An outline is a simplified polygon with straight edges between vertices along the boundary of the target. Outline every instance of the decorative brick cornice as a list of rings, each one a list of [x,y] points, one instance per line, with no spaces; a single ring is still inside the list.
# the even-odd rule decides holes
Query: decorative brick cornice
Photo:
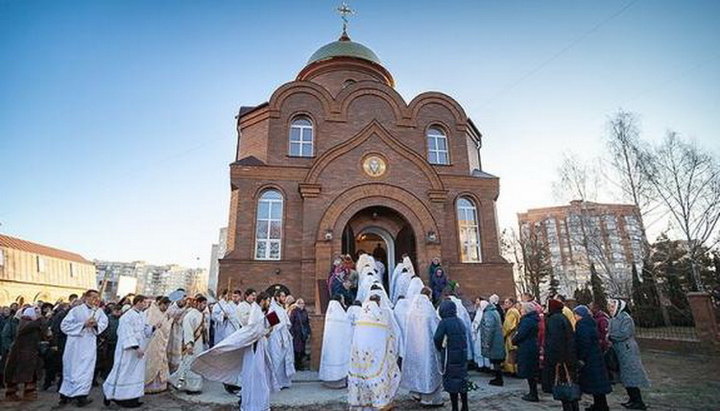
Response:
[[[431,202],[439,203],[443,203],[447,200],[448,190],[428,190],[428,198],[429,198]]]
[[[320,194],[321,190],[321,184],[303,183],[299,183],[299,191],[301,195],[304,199],[309,198],[315,198]]]

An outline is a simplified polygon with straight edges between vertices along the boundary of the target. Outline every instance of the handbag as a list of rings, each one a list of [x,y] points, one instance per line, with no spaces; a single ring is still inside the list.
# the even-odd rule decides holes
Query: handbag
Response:
[[[565,402],[569,402],[578,401],[581,397],[581,391],[579,385],[573,382],[573,378],[571,376],[566,363],[562,363],[562,369],[560,363],[557,363],[555,370],[555,383],[553,387],[553,399]],[[560,373],[563,369],[565,373],[565,381],[560,383]]]

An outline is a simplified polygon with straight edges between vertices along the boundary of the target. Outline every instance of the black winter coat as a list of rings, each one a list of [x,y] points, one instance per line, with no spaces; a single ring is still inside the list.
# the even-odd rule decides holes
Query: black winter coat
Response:
[[[517,373],[518,377],[525,379],[535,377],[539,369],[539,349],[538,345],[539,315],[535,310],[522,316],[519,323],[515,337],[513,339],[513,344],[517,346],[517,361],[518,369]]]
[[[546,319],[546,325],[544,347],[544,357],[542,387],[544,392],[551,393],[555,382],[555,377],[556,365],[560,364],[564,364],[567,366],[571,379],[575,380],[575,373],[577,362],[574,333],[572,326],[568,319],[563,315],[561,311],[551,311]],[[561,381],[564,381],[565,372],[563,366],[561,365]]]
[[[434,336],[434,342],[437,349],[443,353],[443,362],[445,371],[443,375],[443,385],[446,392],[453,393],[466,392],[468,375],[467,370],[467,342],[465,326],[462,321],[457,317],[455,304],[449,300],[444,300],[439,307],[439,312],[441,319]],[[443,345],[444,340],[446,342],[444,348]]]
[[[600,348],[599,343],[597,329],[595,321],[590,317],[585,317],[576,323],[575,340],[578,360],[582,361],[584,364],[580,369],[578,382],[583,393],[590,394],[607,394],[612,391],[603,355]]]

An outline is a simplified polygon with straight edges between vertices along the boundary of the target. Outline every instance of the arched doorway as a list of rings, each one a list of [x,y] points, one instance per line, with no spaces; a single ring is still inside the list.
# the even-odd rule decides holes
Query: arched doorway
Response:
[[[397,264],[402,261],[402,254],[408,254],[415,265],[417,252],[414,231],[405,217],[391,208],[383,206],[374,206],[362,209],[353,215],[347,223],[343,231],[342,242],[342,253],[351,255],[355,260],[363,252],[373,255],[375,259],[381,261],[385,267],[384,286],[389,293],[392,280],[392,274]]]

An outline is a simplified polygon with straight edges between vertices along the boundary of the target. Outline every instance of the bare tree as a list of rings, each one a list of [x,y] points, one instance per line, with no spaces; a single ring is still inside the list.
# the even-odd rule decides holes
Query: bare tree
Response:
[[[519,236],[516,237],[516,252],[519,251],[519,255],[523,262],[521,281],[525,290],[532,292],[535,296],[539,298],[541,294],[540,285],[545,282],[552,272],[552,265],[550,259],[549,251],[541,233],[542,228],[541,224],[527,224],[521,228]]]
[[[662,302],[664,300],[661,287],[659,287],[655,271],[651,264],[647,264],[646,260],[650,255],[651,246],[648,240],[645,223],[645,217],[658,206],[653,195],[653,186],[647,174],[643,172],[643,154],[647,149],[640,139],[640,128],[637,116],[631,112],[620,110],[608,119],[607,125],[606,144],[608,148],[607,156],[611,172],[607,179],[611,182],[615,190],[620,193],[623,200],[629,201],[637,207],[636,219],[639,223],[640,233],[640,240],[642,247],[643,270],[649,274],[653,282],[652,286]],[[665,324],[670,326],[670,318],[665,305],[660,306]]]
[[[716,243],[711,238],[716,232],[720,218],[720,165],[716,157],[693,144],[682,140],[675,131],[669,131],[664,141],[658,146],[643,153],[641,159],[642,171],[652,186],[654,192],[664,204],[687,243],[695,289],[702,290],[703,286],[697,262],[703,247],[713,248]]]
[[[595,160],[589,162],[582,159],[575,154],[567,152],[563,154],[561,165],[557,170],[559,180],[553,184],[553,190],[556,198],[564,202],[575,200],[588,201],[596,201],[601,184],[601,176],[599,172],[600,168],[599,163]]]

